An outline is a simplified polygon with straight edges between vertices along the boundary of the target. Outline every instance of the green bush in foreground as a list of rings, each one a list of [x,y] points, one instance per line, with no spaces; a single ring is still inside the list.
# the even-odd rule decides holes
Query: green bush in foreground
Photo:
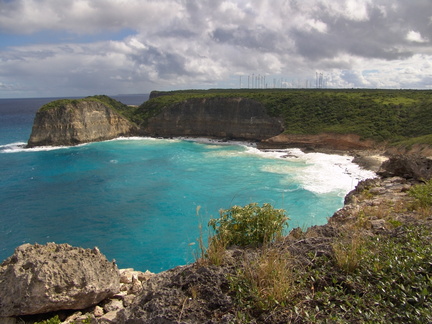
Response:
[[[42,322],[36,322],[33,324],[60,324],[61,322],[61,320],[60,320],[58,315],[55,316],[49,319],[41,321]]]
[[[229,246],[236,245],[240,246],[259,245],[274,241],[277,238],[281,236],[289,218],[285,215],[285,211],[281,209],[275,209],[271,204],[263,204],[261,208],[257,203],[252,203],[243,207],[238,206],[234,206],[229,209],[220,211],[220,218],[210,220],[209,224],[213,229],[215,233],[214,239],[224,242],[224,246]]]
[[[416,185],[411,188],[410,191],[410,195],[414,197],[416,200],[417,204],[421,207],[425,207],[432,206],[432,179],[422,184]]]

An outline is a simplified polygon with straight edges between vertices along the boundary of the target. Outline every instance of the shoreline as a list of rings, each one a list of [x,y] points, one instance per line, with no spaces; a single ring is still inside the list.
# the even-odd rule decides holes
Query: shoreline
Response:
[[[349,156],[353,157],[352,162],[369,171],[378,172],[382,163],[388,159],[384,150],[374,149],[363,149],[340,150],[322,147],[320,148],[307,148],[301,145],[289,147],[285,145],[278,145],[271,147],[267,147],[262,145],[258,142],[243,140],[230,140],[221,138],[203,137],[189,137],[185,136],[168,138],[164,137],[138,136],[131,136],[129,137],[121,136],[116,138],[102,141],[100,142],[105,142],[123,140],[140,140],[147,139],[180,140],[194,142],[202,144],[219,145],[240,145],[255,148],[263,152],[280,152],[286,150],[298,149],[305,153],[319,153],[332,155]],[[97,142],[80,143],[82,144],[67,146],[43,146],[30,148],[26,147],[26,142],[15,142],[1,146],[6,148],[2,153],[13,153],[14,149],[18,152],[45,151],[60,149],[65,149],[77,146],[81,146]]]
[[[349,156],[353,157],[352,162],[358,165],[362,168],[370,171],[377,172],[379,171],[382,163],[388,160],[384,150],[374,149],[361,149],[341,150],[326,148],[317,148],[309,149],[301,146],[295,147],[287,147],[282,145],[279,147],[276,146],[271,148],[265,147],[261,147],[259,142],[220,139],[201,137],[196,138],[190,137],[176,137],[176,139],[191,141],[204,144],[227,145],[241,145],[253,147],[263,152],[282,152],[285,150],[300,149],[304,154],[313,153],[319,153],[332,155]]]

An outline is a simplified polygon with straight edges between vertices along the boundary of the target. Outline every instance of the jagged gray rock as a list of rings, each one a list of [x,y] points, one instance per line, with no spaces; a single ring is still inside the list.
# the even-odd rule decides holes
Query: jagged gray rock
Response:
[[[130,306],[120,311],[115,319],[115,323],[183,323],[209,323],[234,322],[234,317],[228,312],[233,306],[233,301],[228,294],[229,286],[224,268],[213,266],[201,266],[197,264],[179,267],[158,274],[143,283],[143,290]],[[213,322],[214,317],[220,319]]]
[[[46,245],[38,245],[25,244],[18,247],[13,254],[0,265],[0,317],[38,314],[65,309],[84,309],[96,304],[105,299],[112,296],[120,290],[120,276],[116,264],[108,261],[104,255],[96,248],[92,249],[77,248],[66,244],[47,243]]]
[[[390,177],[399,176],[408,179],[420,180],[421,181],[428,180],[432,178],[432,160],[426,157],[415,155],[397,155],[392,157],[388,160],[382,164],[381,169],[378,174],[383,177]]]

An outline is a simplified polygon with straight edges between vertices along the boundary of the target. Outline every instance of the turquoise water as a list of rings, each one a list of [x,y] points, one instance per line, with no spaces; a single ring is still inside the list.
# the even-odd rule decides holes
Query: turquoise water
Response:
[[[219,210],[236,205],[245,205],[252,202],[269,203],[288,212],[290,228],[322,224],[342,205],[345,194],[355,186],[358,180],[373,175],[352,164],[350,157],[319,154],[304,154],[298,150],[275,152],[261,152],[250,146],[233,143],[222,145],[185,140],[169,140],[145,138],[121,139],[84,145],[75,147],[24,149],[20,136],[16,135],[8,141],[3,138],[0,147],[0,208],[1,212],[0,235],[0,259],[7,258],[18,244],[56,242],[91,248],[97,246],[110,259],[115,259],[120,268],[130,267],[157,272],[193,261],[199,235],[199,224],[203,224],[205,235],[209,218],[218,216]],[[24,125],[20,131],[23,137],[30,131]]]

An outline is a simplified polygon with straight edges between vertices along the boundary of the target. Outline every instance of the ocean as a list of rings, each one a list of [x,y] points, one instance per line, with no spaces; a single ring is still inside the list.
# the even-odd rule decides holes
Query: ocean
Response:
[[[342,207],[344,197],[362,179],[373,177],[374,173],[360,168],[352,162],[352,157],[317,153],[304,153],[297,149],[270,151],[259,151],[253,144],[232,142],[222,143],[201,139],[122,138],[72,147],[47,147],[28,149],[23,148],[30,135],[34,116],[38,108],[56,98],[38,98],[34,99],[0,99],[0,261],[11,255],[16,247],[25,243],[66,243],[87,248],[98,247],[110,260],[115,259],[119,267],[158,272],[194,261],[198,251],[199,227],[203,227],[204,239],[209,235],[207,224],[210,218],[219,216],[219,211],[235,205],[243,206],[253,202],[270,203],[277,208],[284,208],[290,220],[288,229],[323,224],[337,210]],[[112,96],[126,104],[141,104],[148,96],[125,96]]]

